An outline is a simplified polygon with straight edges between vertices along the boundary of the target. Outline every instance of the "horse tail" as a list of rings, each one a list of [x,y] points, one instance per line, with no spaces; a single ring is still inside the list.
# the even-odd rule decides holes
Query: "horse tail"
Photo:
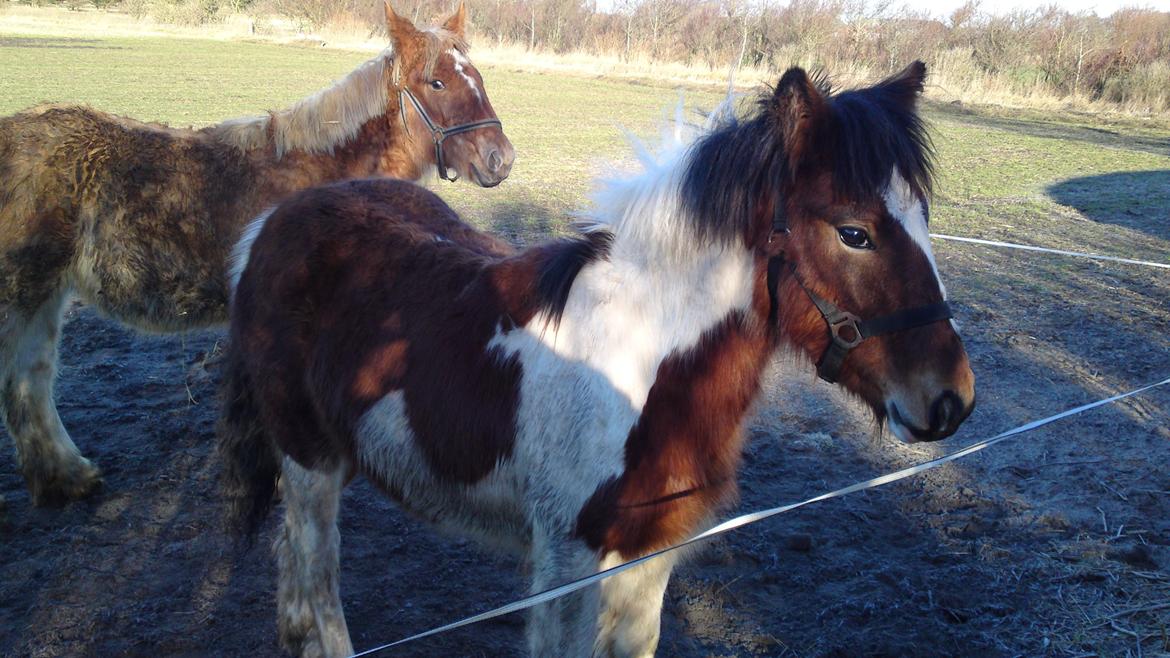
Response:
[[[226,518],[228,530],[245,541],[248,546],[252,544],[260,527],[270,512],[276,498],[278,479],[281,473],[281,454],[264,430],[257,401],[240,352],[233,341],[227,349],[223,379],[220,386],[222,410],[218,428],[218,452],[223,465],[220,481],[222,493],[228,504]]]

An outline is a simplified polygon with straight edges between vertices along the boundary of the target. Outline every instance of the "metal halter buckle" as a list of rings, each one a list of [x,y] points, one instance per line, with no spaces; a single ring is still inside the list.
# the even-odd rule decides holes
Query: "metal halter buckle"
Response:
[[[822,316],[828,328],[830,341],[817,363],[817,373],[820,378],[831,383],[836,381],[845,358],[851,350],[868,338],[922,326],[951,318],[953,314],[947,301],[901,310],[866,322],[850,312],[842,310],[828,300],[818,295],[806,286],[796,271],[795,263],[789,262],[787,264],[793,278],[813,303]],[[777,288],[784,260],[782,256],[773,256],[768,263],[767,283],[770,301],[769,322],[776,323],[779,314]]]
[[[861,320],[856,316],[842,310],[836,318],[826,318],[834,342],[848,349],[854,348],[865,339],[860,326]]]

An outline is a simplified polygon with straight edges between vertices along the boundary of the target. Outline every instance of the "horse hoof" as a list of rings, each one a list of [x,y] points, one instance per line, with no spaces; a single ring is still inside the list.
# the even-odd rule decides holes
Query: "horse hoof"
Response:
[[[104,485],[100,469],[83,457],[77,462],[62,470],[56,470],[47,474],[42,473],[37,477],[30,477],[28,481],[31,499],[34,506],[41,507],[60,507],[70,502],[86,498],[97,492]]]

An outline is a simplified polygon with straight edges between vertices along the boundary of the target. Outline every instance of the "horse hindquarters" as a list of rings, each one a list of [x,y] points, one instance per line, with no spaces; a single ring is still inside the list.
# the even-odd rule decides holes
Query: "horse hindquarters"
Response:
[[[263,422],[261,408],[264,391],[255,388],[238,346],[241,342],[234,335],[225,360],[221,392],[223,408],[219,429],[219,454],[224,463],[220,486],[229,502],[228,525],[235,531],[253,539],[274,503],[278,484],[285,506],[284,520],[273,546],[278,566],[278,626],[281,645],[295,655],[310,657],[349,656],[352,650],[339,596],[339,532],[336,524],[341,492],[348,475],[347,461],[339,459],[315,469],[307,469],[281,452],[279,432],[288,429]],[[268,400],[269,416],[290,415]]]
[[[220,478],[221,491],[228,502],[227,521],[228,528],[239,536],[252,540],[272,507],[281,470],[281,458],[275,446],[264,431],[259,408],[239,351],[234,343],[230,343],[225,357],[220,390],[221,417],[217,428],[218,442],[218,453],[223,465]]]

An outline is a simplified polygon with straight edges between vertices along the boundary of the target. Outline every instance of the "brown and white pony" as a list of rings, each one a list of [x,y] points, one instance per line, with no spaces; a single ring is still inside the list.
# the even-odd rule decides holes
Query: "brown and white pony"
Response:
[[[439,173],[446,179],[459,174],[483,186],[494,186],[508,176],[514,157],[477,72],[466,57],[463,5],[440,27],[420,31],[385,5],[392,46],[333,85],[283,111],[260,117],[236,119],[200,130],[179,130],[106,114],[84,106],[42,106],[0,120],[0,413],[15,444],[19,463],[35,504],[59,502],[88,495],[100,482],[98,469],[82,456],[61,423],[51,396],[64,303],[73,292],[111,318],[151,331],[180,331],[226,321],[229,296],[226,271],[229,255],[247,222],[294,191],[335,180],[380,175],[416,180],[435,169],[437,157],[445,160]],[[432,131],[431,124],[448,129],[449,139]]]
[[[356,474],[366,475],[407,510],[444,528],[522,552],[533,566],[531,589],[537,592],[660,548],[703,528],[734,496],[745,420],[772,354],[786,345],[818,362],[822,373],[859,397],[904,441],[941,439],[955,431],[974,405],[973,374],[947,308],[927,238],[926,211],[931,171],[927,136],[914,110],[926,69],[919,63],[872,87],[834,95],[799,69],[789,70],[749,118],[711,127],[691,144],[678,144],[636,178],[611,182],[600,192],[582,236],[517,251],[465,224],[435,195],[405,182],[350,181],[296,194],[266,218],[245,253],[233,302],[221,438],[225,491],[240,529],[254,531],[271,506],[278,478],[287,511],[275,545],[279,568],[279,639],[294,654],[340,656],[352,651],[338,593],[338,506],[342,489]],[[658,642],[661,601],[674,562],[667,556],[605,581],[601,587],[535,608],[526,632],[534,656],[651,655]],[[855,345],[833,358],[829,325],[818,303],[861,319],[832,320],[839,343]]]

